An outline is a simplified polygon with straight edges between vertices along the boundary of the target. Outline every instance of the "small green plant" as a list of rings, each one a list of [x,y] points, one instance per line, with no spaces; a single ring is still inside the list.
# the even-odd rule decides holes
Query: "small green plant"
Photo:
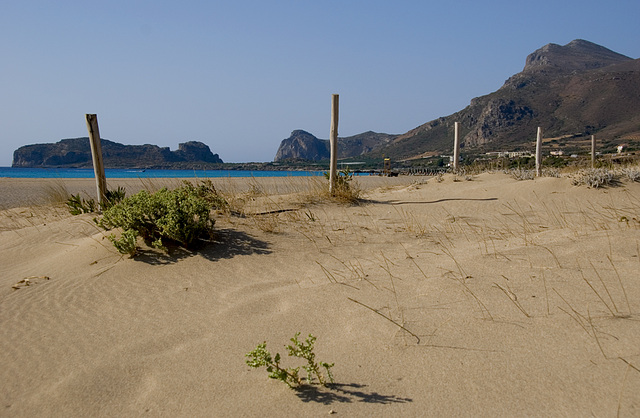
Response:
[[[119,203],[125,198],[126,194],[125,188],[120,186],[115,190],[107,190],[105,193],[105,201],[103,209],[105,209]]]
[[[92,213],[97,211],[98,207],[95,200],[91,198],[87,199],[82,198],[79,193],[76,195],[72,195],[67,199],[66,204],[69,210],[72,215],[79,215],[85,213]],[[106,209],[115,205],[122,201],[125,197],[126,193],[123,187],[119,186],[116,190],[107,190],[105,193],[105,200],[102,209]]]
[[[91,213],[96,211],[96,204],[94,199],[85,199],[80,196],[80,194],[76,194],[78,195],[73,195],[67,200],[66,205],[72,215],[79,215],[85,213]]]
[[[224,207],[226,202],[215,190],[212,184],[206,181],[196,186],[187,182],[181,187],[173,190],[164,188],[154,193],[144,190],[113,205],[104,210],[103,217],[97,221],[98,225],[107,230],[122,228],[122,233],[118,239],[114,233],[108,237],[119,252],[132,256],[136,254],[138,250],[136,243],[138,236],[152,246],[167,252],[164,242],[171,242],[187,248],[193,247],[201,238],[210,237],[213,232],[214,220],[211,216],[211,210]]]
[[[334,379],[330,369],[335,365],[333,363],[319,362],[315,362],[315,354],[313,351],[316,338],[310,334],[304,342],[298,339],[300,332],[297,332],[294,337],[289,340],[293,343],[286,346],[287,351],[289,356],[301,358],[307,361],[306,365],[295,367],[297,368],[285,368],[280,365],[281,356],[277,352],[274,357],[266,348],[266,342],[261,343],[252,351],[245,355],[247,365],[253,368],[267,367],[266,368],[270,378],[282,381],[291,388],[296,388],[306,384],[313,384],[316,377],[320,384],[326,386],[330,383],[334,383]],[[306,371],[307,377],[300,377],[299,372],[301,367]],[[326,378],[321,369],[322,367],[326,372]]]

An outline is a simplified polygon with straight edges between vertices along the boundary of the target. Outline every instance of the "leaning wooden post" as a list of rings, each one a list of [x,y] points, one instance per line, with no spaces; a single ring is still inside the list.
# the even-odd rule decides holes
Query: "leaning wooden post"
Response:
[[[97,189],[97,194],[100,206],[102,207],[106,199],[106,193],[107,187],[102,155],[100,136],[98,127],[97,114],[85,114],[88,131],[95,176]]]
[[[536,176],[539,177],[541,176],[541,157],[542,135],[542,128],[538,126],[537,133],[536,149],[535,160],[535,164]]]
[[[592,135],[591,138],[591,167],[594,168],[595,168],[595,158],[596,142],[595,135]]]
[[[456,174],[458,170],[459,158],[459,122],[454,122],[454,142],[453,163],[453,169]]]
[[[329,178],[330,186],[330,194],[335,195],[335,190],[337,178],[337,160],[338,148],[337,144],[338,136],[338,127],[339,105],[339,94],[332,94],[332,104],[331,108],[332,114],[331,120],[330,135],[330,174]]]

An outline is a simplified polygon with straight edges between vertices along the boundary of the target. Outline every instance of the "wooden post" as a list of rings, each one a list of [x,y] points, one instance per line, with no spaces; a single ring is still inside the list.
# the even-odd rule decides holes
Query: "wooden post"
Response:
[[[332,99],[331,114],[332,112],[330,132],[330,174],[329,178],[330,184],[330,194],[335,195],[335,190],[337,178],[337,162],[338,146],[337,147],[338,134],[339,101],[339,94],[333,94]]]
[[[106,189],[107,191],[106,179],[103,162],[99,130],[98,127],[97,114],[85,114],[89,134],[90,144],[94,170],[96,182],[98,199],[101,209],[106,199]]]
[[[535,160],[535,164],[536,176],[539,177],[541,176],[541,162],[542,164],[541,158],[542,136],[542,128],[538,126],[537,131],[536,149]]]
[[[458,170],[459,158],[459,122],[455,122],[454,125],[454,142],[453,163],[453,169],[456,174]]]
[[[591,138],[591,168],[595,168],[595,158],[596,142],[595,135],[592,135]]]

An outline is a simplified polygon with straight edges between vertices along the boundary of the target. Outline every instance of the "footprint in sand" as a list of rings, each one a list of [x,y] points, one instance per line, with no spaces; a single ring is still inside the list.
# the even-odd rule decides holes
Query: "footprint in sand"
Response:
[[[12,286],[12,289],[15,290],[35,284],[37,284],[39,280],[49,280],[51,279],[47,276],[31,276],[22,279]]]

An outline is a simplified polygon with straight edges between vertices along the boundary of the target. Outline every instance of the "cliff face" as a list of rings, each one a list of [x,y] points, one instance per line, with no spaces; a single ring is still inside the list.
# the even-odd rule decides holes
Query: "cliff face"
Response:
[[[310,133],[300,130],[296,130],[292,132],[290,137],[283,140],[276,154],[274,161],[295,160],[309,160],[316,161],[330,158],[330,140],[319,139]],[[390,143],[397,135],[393,135],[369,131],[364,133],[348,137],[338,138],[338,157],[343,158],[356,157],[376,150]]]
[[[178,150],[172,151],[167,147],[159,147],[155,145],[126,145],[102,139],[101,142],[104,164],[106,168],[188,168],[201,163],[223,163],[218,155],[211,152],[208,146],[202,143],[193,141],[180,144]],[[92,160],[89,142],[89,138],[80,138],[64,139],[56,143],[38,144],[23,146],[14,152],[12,167],[64,167],[85,168],[92,167]]]
[[[277,151],[274,161],[295,160],[299,159],[316,161],[330,158],[329,141],[319,139],[313,135],[303,130],[294,130],[289,137],[282,141]]]

